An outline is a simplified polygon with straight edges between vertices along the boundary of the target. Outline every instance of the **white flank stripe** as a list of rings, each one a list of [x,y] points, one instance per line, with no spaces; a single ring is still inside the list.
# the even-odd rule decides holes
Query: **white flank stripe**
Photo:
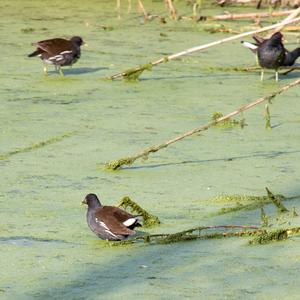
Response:
[[[106,232],[115,237],[118,237],[114,234],[109,230],[105,230]]]
[[[128,227],[132,225],[136,222],[136,219],[134,218],[130,218],[123,222],[123,226],[124,224],[127,228]]]
[[[103,227],[107,230],[109,230],[109,229],[104,222],[103,222],[99,220],[97,219],[99,218],[95,218],[96,223],[100,223],[98,224]]]
[[[49,64],[53,64],[53,61],[52,61],[48,59],[46,59],[45,62]]]
[[[71,51],[64,51],[59,54],[63,55],[61,54],[68,54],[73,52]]]
[[[63,58],[63,56],[61,55],[57,55],[52,57],[51,58],[50,56],[48,60],[53,61],[62,60]]]

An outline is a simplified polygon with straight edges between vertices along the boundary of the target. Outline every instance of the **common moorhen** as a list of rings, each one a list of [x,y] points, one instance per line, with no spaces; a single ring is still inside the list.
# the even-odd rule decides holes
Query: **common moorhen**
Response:
[[[275,69],[275,77],[278,82],[278,68],[281,66],[292,66],[300,55],[300,48],[297,48],[292,51],[288,51],[283,45],[282,40],[283,36],[280,32],[276,32],[268,39],[264,39],[257,36],[252,36],[256,42],[256,44],[242,41],[243,45],[249,48],[255,53],[257,53],[258,62],[262,69],[261,76],[261,80],[263,80],[264,68],[271,69]]]
[[[130,236],[135,234],[134,228],[140,226],[141,226],[137,217],[117,207],[109,206],[102,206],[98,198],[95,194],[88,194],[82,202],[82,204],[88,204],[87,217],[87,221],[88,225],[93,232],[100,238],[106,240],[124,240]]]
[[[80,58],[81,52],[80,46],[84,44],[82,38],[78,36],[74,36],[69,40],[61,38],[57,38],[40,41],[32,44],[32,45],[37,47],[36,51],[35,51],[27,56],[30,57],[38,56],[43,60],[44,64],[44,71],[47,76],[47,64],[53,64],[59,71],[61,75],[64,75],[61,69],[61,66],[66,66],[74,64]]]

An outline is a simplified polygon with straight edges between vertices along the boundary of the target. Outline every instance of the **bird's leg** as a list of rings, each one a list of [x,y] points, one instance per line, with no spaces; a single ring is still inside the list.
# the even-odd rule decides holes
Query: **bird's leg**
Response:
[[[262,67],[261,71],[261,75],[260,80],[263,81],[264,75],[264,69]]]
[[[278,81],[278,70],[275,70],[275,79],[277,83]]]
[[[58,66],[58,70],[61,76],[64,76],[64,74],[61,68],[61,66]]]
[[[44,63],[44,68],[43,66],[44,74],[45,75],[47,76],[48,74],[47,68],[47,65],[48,64]]]

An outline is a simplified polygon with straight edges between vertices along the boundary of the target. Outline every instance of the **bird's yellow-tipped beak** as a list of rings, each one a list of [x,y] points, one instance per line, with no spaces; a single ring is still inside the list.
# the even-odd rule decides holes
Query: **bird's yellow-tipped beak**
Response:
[[[85,41],[83,45],[83,46],[88,47],[88,45]]]
[[[80,206],[82,206],[87,204],[86,199],[85,199],[81,201]]]

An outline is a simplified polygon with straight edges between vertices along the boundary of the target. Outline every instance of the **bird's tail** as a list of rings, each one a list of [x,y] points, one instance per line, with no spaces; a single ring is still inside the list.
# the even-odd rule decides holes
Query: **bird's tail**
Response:
[[[38,55],[39,53],[40,55],[40,51],[38,50],[35,51],[28,55],[28,57],[33,57]]]
[[[256,53],[258,46],[255,44],[245,41],[241,41],[241,42],[243,45],[244,46],[247,48],[249,48],[252,52]]]

